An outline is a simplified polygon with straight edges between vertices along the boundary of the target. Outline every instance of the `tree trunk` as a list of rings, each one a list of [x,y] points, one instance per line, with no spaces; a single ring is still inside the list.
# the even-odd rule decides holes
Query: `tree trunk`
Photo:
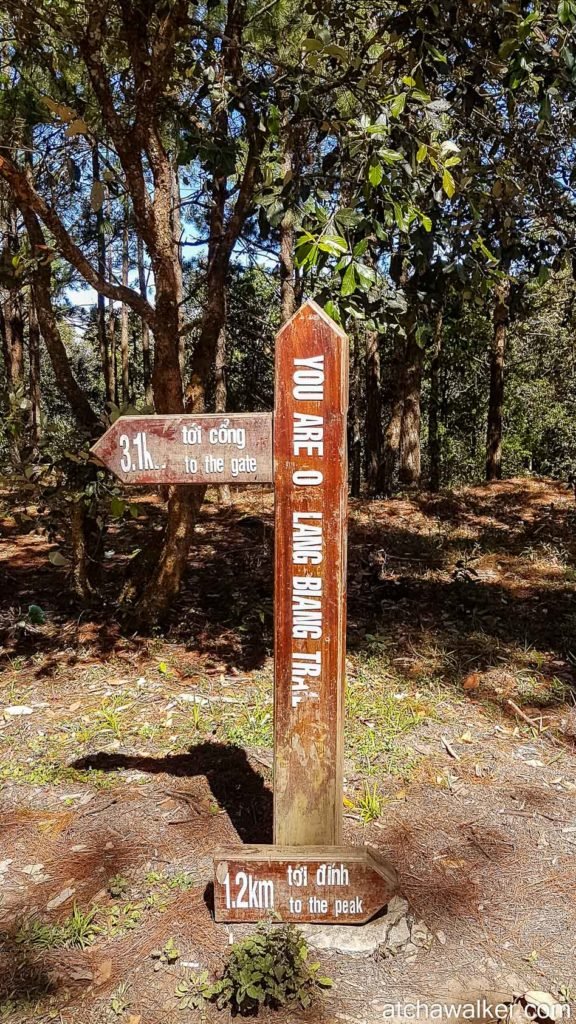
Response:
[[[112,403],[114,396],[114,389],[111,385],[110,358],[106,325],[106,307],[104,294],[97,292],[97,336],[105,388],[106,403]],[[105,277],[107,268],[106,253],[106,244],[104,228],[103,205],[100,201],[96,210],[96,221],[98,272],[101,277]],[[100,174],[99,155],[98,146],[94,146],[92,150],[92,175],[93,183],[100,183]]]
[[[379,334],[375,331],[369,331],[366,336],[366,406],[365,425],[366,465],[365,471],[368,493],[373,496],[378,492],[380,469],[382,458],[383,437],[382,420],[380,356],[379,343]]]
[[[37,448],[41,435],[41,373],[40,350],[40,333],[39,324],[32,292],[30,292],[29,301],[28,324],[29,381],[30,416],[29,420],[30,442],[33,449]]]
[[[391,366],[388,390],[388,419],[383,438],[383,453],[378,475],[377,492],[389,496],[397,490],[398,484],[400,457],[400,444],[403,408],[404,402],[404,375],[405,343],[404,339],[399,339],[396,343]]]
[[[121,365],[122,385],[122,405],[128,405],[131,399],[130,392],[129,347],[129,311],[126,303],[121,303],[120,330]],[[129,239],[127,222],[123,225],[122,246],[122,282],[123,286],[128,286],[129,252]]]
[[[90,513],[82,497],[78,497],[71,507],[72,586],[74,593],[84,602],[88,602],[95,597],[98,593],[103,551],[103,532],[99,525],[96,517]]]
[[[216,350],[215,361],[215,412],[226,412],[227,400],[226,365],[226,330],[223,326],[219,333]],[[220,503],[224,505],[231,505],[231,493],[229,484],[223,484],[218,487],[218,494]]]
[[[172,168],[172,201],[171,218],[174,246],[177,256],[176,268],[177,288],[177,299],[179,307],[179,317],[182,321],[182,304],[184,295],[182,265],[182,251],[181,246],[182,236],[181,213],[181,196],[177,162]],[[186,339],[182,334],[179,343],[179,358],[182,375],[184,375],[185,365]]]
[[[401,423],[399,481],[402,485],[412,487],[419,486],[421,477],[421,452],[420,443],[421,421],[421,391],[424,350],[418,343],[416,335],[416,323],[414,322],[409,330],[406,350],[404,380],[404,397]]]
[[[143,318],[142,323],[141,337],[144,395],[146,405],[152,408],[154,402],[152,386],[152,373],[150,343],[150,334],[148,325]],[[137,246],[137,256],[138,268],[139,288],[141,296],[146,299],[147,295],[146,272],[144,261],[144,248],[142,239],[138,235]]]
[[[490,384],[487,435],[486,480],[491,481],[500,479],[502,475],[502,437],[506,332],[509,320],[510,278],[506,276],[498,282],[494,289],[495,301],[493,324],[493,336],[490,357]]]
[[[107,336],[107,350],[108,354],[107,363],[107,370],[108,376],[106,384],[106,393],[112,395],[111,400],[117,407],[120,404],[119,399],[118,378],[116,362],[116,314],[113,300],[109,298],[108,303]]]
[[[360,413],[361,401],[361,361],[359,332],[356,327],[353,332],[353,344],[352,387],[352,400],[350,408],[349,433],[349,459],[351,467],[351,497],[360,498],[361,488],[362,444],[361,439],[361,417]]]
[[[59,388],[69,401],[73,415],[80,426],[92,431],[98,430],[99,421],[84,392],[73,375],[65,346],[62,340],[52,306],[51,271],[50,263],[46,261],[46,241],[39,221],[32,211],[23,209],[23,216],[33,255],[36,257],[36,265],[31,277],[32,294],[40,328]]]
[[[439,425],[440,403],[440,376],[442,352],[443,324],[443,309],[439,309],[436,314],[430,374],[430,398],[428,428],[429,482],[429,487],[432,492],[438,492],[441,484],[441,446]]]

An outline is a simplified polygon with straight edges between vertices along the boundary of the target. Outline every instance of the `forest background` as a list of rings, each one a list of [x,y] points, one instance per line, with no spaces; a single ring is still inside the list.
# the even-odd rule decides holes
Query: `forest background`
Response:
[[[275,333],[305,297],[314,297],[349,334],[351,350],[349,447],[351,494],[371,498],[525,474],[549,475],[570,483],[576,468],[576,352],[575,348],[576,248],[574,138],[576,2],[413,3],[271,0],[89,0],[81,5],[63,0],[8,0],[0,19],[0,403],[0,464],[3,476],[40,507],[54,565],[69,566],[72,588],[84,603],[98,601],[107,530],[120,519],[140,516],[138,506],[88,456],[89,445],[122,413],[271,410]],[[154,623],[167,612],[181,584],[205,489],[176,486],[164,494],[164,525],[148,544],[145,522],[116,594],[117,609],[142,625]]]

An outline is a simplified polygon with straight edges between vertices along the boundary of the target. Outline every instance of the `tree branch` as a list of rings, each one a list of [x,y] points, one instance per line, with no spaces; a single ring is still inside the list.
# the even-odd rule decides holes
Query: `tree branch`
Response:
[[[7,157],[0,155],[0,176],[6,181],[25,220],[27,212],[31,211],[40,218],[52,234],[59,252],[82,276],[96,291],[111,299],[124,302],[146,321],[153,331],[155,324],[155,310],[139,293],[128,287],[113,284],[106,280],[97,272],[71,237],[57,212],[39,194],[27,179],[25,174]]]

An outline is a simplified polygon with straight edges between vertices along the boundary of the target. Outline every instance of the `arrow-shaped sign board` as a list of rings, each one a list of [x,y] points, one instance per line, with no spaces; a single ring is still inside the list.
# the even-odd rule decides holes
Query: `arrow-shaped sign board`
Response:
[[[125,484],[225,484],[271,483],[273,478],[272,433],[272,415],[268,413],[245,414],[121,416],[93,446],[92,453]]]
[[[397,890],[398,879],[395,869],[375,850],[369,847],[336,847],[324,846],[290,847],[260,845],[254,846],[222,848],[214,855],[214,900],[216,922],[256,922],[271,911],[284,921],[335,924],[364,924],[386,905]]]

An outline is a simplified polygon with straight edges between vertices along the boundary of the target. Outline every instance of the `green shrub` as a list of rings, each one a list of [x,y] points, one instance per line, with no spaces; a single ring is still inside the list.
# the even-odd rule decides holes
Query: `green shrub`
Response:
[[[332,985],[332,980],[319,974],[320,964],[308,962],[308,946],[302,934],[292,925],[277,926],[271,923],[261,923],[254,934],[235,944],[232,948],[221,978],[211,984],[206,973],[191,977],[177,986],[176,993],[180,998],[180,1008],[200,1008],[204,1002],[213,1002],[221,1009],[230,1008],[232,1012],[244,1015],[255,1015],[264,1005],[274,1009],[290,1004],[304,1008],[308,1007],[319,990]]]

